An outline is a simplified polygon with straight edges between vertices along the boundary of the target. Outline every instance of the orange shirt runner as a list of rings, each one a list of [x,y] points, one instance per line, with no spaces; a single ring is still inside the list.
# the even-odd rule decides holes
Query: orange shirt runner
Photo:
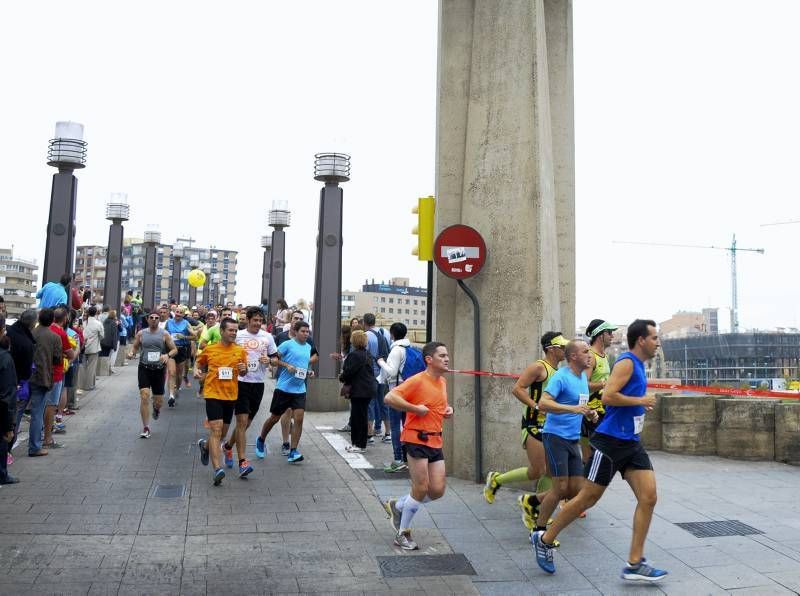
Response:
[[[208,373],[205,378],[203,391],[204,397],[228,401],[235,401],[238,397],[238,373],[237,366],[240,362],[247,366],[247,354],[245,349],[236,344],[230,344],[226,346],[222,343],[215,343],[207,346],[201,354],[197,356],[196,367],[208,367]]]
[[[444,415],[448,406],[446,384],[445,378],[436,379],[428,373],[423,371],[413,376],[392,390],[409,403],[415,405],[424,405],[430,410],[424,417],[411,412],[406,412],[406,419],[401,436],[401,441],[423,445],[433,448],[441,448],[443,444],[441,433]],[[434,435],[429,435],[427,441],[421,440],[418,435],[419,431],[440,434]]]

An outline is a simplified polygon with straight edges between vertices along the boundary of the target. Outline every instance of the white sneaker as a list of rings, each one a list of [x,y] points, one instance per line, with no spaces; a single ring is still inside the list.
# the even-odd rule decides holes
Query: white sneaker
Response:
[[[411,539],[411,534],[410,530],[404,530],[397,533],[394,540],[394,544],[404,550],[417,550],[419,545]]]
[[[352,445],[347,445],[345,449],[346,449],[347,452],[352,453],[360,454],[365,452],[365,450],[359,447]]]

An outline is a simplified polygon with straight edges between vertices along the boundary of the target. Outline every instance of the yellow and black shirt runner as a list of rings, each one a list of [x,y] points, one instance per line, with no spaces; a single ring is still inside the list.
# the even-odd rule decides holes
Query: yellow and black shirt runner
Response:
[[[607,355],[602,355],[590,349],[595,359],[595,366],[589,381],[591,383],[606,382],[610,375],[610,367]],[[591,393],[588,405],[591,409],[596,410],[601,417],[605,412],[602,400],[602,389]]]
[[[521,421],[523,449],[525,446],[525,442],[528,436],[535,437],[540,436],[545,420],[545,413],[539,411],[538,408],[526,407]],[[529,389],[531,399],[538,405],[544,390],[545,390],[549,380],[556,371],[545,359],[540,359],[535,362],[543,364],[546,372],[546,376],[543,380],[532,383]]]

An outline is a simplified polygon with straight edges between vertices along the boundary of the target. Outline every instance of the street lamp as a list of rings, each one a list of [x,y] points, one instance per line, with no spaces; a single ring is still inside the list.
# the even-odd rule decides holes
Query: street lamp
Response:
[[[170,292],[172,297],[178,305],[181,303],[180,294],[181,296],[181,260],[185,254],[182,245],[176,243],[172,250],[172,272],[170,286]]]
[[[268,225],[274,228],[271,241],[272,243],[270,260],[269,291],[269,308],[273,309],[276,301],[281,298],[285,298],[285,234],[284,229],[290,225],[291,214],[288,208],[288,200],[273,200],[272,207],[268,213]]]
[[[262,269],[262,278],[261,295],[262,303],[266,303],[270,312],[272,308],[269,297],[270,268],[271,262],[272,240],[271,235],[261,236],[261,247],[264,248],[263,264]]]
[[[320,193],[319,220],[314,298],[314,339],[317,349],[323,354],[338,353],[341,329],[342,224],[343,191],[338,184],[350,180],[350,154],[328,152],[315,154],[314,171],[314,179],[325,183]],[[319,388],[321,398],[331,393],[338,377],[336,360],[322,357],[319,362],[318,381],[328,380],[322,384],[330,384],[329,389]],[[323,404],[317,404],[315,409],[327,409]]]
[[[145,252],[145,264],[142,297],[144,311],[151,312],[155,306],[156,257],[157,255],[157,247],[160,243],[161,239],[161,233],[156,230],[148,230],[144,232]]]
[[[106,205],[106,219],[112,222],[109,230],[109,234],[103,302],[112,308],[117,309],[121,303],[122,297],[121,287],[122,277],[123,236],[124,232],[122,222],[129,220],[130,210],[126,193],[111,193],[109,201]]]
[[[58,281],[63,274],[73,274],[73,267],[75,244],[75,223],[77,200],[77,179],[73,174],[74,170],[85,167],[87,143],[83,139],[83,125],[75,122],[56,122],[55,137],[49,141],[47,164],[58,169],[57,173],[53,175],[44,265],[42,273],[42,282]]]
[[[221,276],[219,273],[215,273],[211,276],[213,284],[212,299],[212,305],[219,304],[220,295],[219,294],[219,285],[221,280]]]

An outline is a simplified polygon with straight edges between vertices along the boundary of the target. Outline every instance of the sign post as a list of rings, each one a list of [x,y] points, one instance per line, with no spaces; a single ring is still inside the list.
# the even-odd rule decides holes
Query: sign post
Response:
[[[458,224],[445,228],[435,239],[433,259],[438,269],[446,276],[457,280],[459,285],[473,303],[474,327],[474,371],[481,371],[480,344],[480,305],[477,297],[463,281],[477,275],[484,266],[487,253],[486,245],[481,235],[474,228],[464,225]],[[482,462],[481,375],[474,374],[475,412],[474,424],[475,434],[475,483],[481,483],[483,477]]]

